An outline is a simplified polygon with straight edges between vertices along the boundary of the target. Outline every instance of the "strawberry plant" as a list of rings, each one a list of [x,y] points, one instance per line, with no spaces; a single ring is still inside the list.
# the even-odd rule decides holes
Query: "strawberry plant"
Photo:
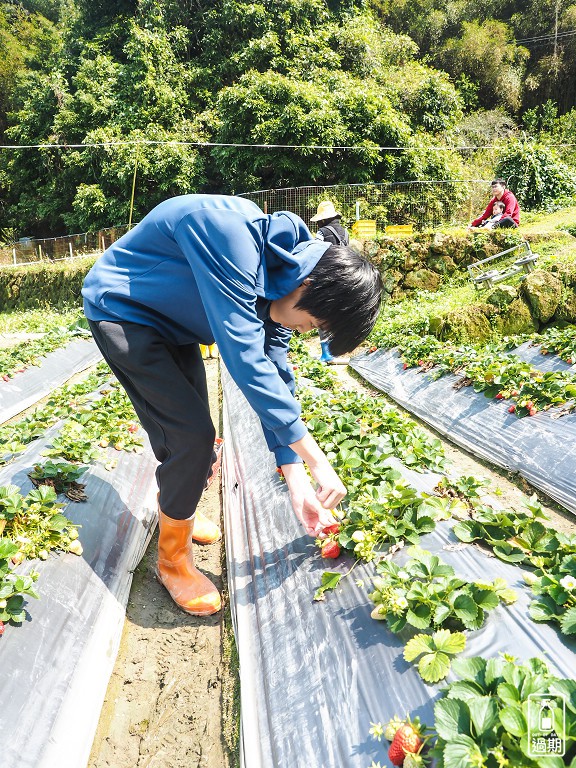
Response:
[[[574,407],[572,401],[576,399],[576,376],[571,371],[553,372],[543,372],[512,354],[504,356],[505,342],[489,344],[482,348],[470,346],[457,346],[443,342],[431,336],[398,338],[396,344],[402,355],[405,367],[419,366],[423,371],[430,371],[432,378],[436,379],[448,373],[461,374],[461,379],[453,385],[458,389],[471,384],[477,392],[483,392],[488,397],[506,400],[511,399],[515,401],[515,407],[509,411],[519,416],[534,415],[540,410],[547,409],[554,405],[569,403],[569,408]]]
[[[533,497],[525,502],[526,511],[498,510],[482,505],[476,505],[471,514],[471,520],[457,522],[452,529],[460,540],[467,542],[482,540],[491,547],[494,554],[504,561],[531,566],[537,570],[528,580],[533,592],[537,597],[530,605],[530,614],[534,621],[551,621],[557,623],[564,634],[576,634],[576,534],[570,535],[554,530],[537,499]]]
[[[17,373],[23,372],[29,365],[40,365],[43,357],[54,350],[65,346],[74,338],[79,336],[87,338],[91,337],[89,329],[80,322],[76,320],[68,326],[58,325],[48,330],[41,338],[28,340],[20,344],[4,349],[0,349],[0,379],[7,381]]]
[[[63,505],[57,502],[56,490],[48,486],[41,486],[29,492],[26,496],[22,496],[15,485],[0,487],[0,514],[4,515],[5,525],[3,534],[17,544],[17,551],[11,558],[16,563],[35,558],[46,559],[51,549],[60,549],[81,555],[82,549],[77,540],[78,536],[77,527],[61,513]]]
[[[57,493],[64,493],[73,500],[86,500],[87,496],[79,493],[85,486],[76,482],[88,468],[64,462],[53,462],[49,460],[41,464],[36,464],[28,476],[36,486],[43,485],[52,486]]]
[[[406,645],[404,656],[407,661],[414,661],[418,656],[425,654],[418,667],[419,671],[425,682],[436,682],[446,676],[450,667],[449,655],[464,650],[465,640],[461,630],[477,630],[485,623],[487,612],[497,607],[502,602],[510,604],[516,600],[516,593],[508,588],[504,579],[496,579],[492,582],[477,581],[469,582],[456,576],[453,568],[441,562],[440,558],[416,546],[410,550],[411,558],[404,566],[399,566],[390,560],[382,560],[375,566],[379,575],[374,581],[374,590],[369,596],[376,606],[372,614],[373,618],[385,621],[391,632],[398,633],[408,626],[418,629],[435,629],[434,635],[418,635]]]
[[[18,553],[19,549],[17,544],[6,538],[0,538],[0,625],[4,626],[4,622],[11,621],[15,623],[20,623],[25,620],[27,614],[24,608],[25,594],[38,599],[38,595],[34,588],[34,584],[38,577],[37,573],[33,571],[27,576],[15,574],[11,567],[11,561]]]
[[[561,768],[566,765],[574,766],[576,754],[576,681],[557,678],[551,674],[545,662],[534,657],[522,665],[509,657],[486,659],[479,657],[457,659],[453,663],[453,670],[460,678],[443,689],[443,696],[434,706],[436,736],[431,753],[438,768],[463,768],[467,766],[484,766],[524,768]],[[536,725],[538,712],[528,697],[533,694],[565,701],[565,708],[555,707],[551,721],[553,727],[550,740],[544,739],[542,744],[533,736]],[[534,753],[544,746],[544,750],[534,758]]]

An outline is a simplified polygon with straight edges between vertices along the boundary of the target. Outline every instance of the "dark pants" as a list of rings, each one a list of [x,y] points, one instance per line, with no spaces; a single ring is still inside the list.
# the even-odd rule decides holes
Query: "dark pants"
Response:
[[[212,462],[215,432],[210,414],[205,370],[198,344],[178,346],[169,342],[151,327],[125,322],[89,321],[93,336],[102,354],[128,395],[143,427],[148,434],[153,451],[160,464],[156,472],[160,494],[159,503],[164,514],[175,519],[185,519],[192,516],[201,497]]]
[[[518,226],[510,216],[506,216],[499,220],[495,225],[495,227],[502,228],[515,228]]]

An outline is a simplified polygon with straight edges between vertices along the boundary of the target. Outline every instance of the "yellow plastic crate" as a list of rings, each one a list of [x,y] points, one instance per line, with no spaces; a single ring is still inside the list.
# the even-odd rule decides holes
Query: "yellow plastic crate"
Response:
[[[355,221],[351,228],[352,233],[354,237],[366,239],[374,238],[376,234],[376,220],[364,220],[360,219],[360,220]]]
[[[413,233],[413,224],[406,224],[404,225],[389,225],[385,227],[385,232],[387,235],[408,234],[408,235]]]

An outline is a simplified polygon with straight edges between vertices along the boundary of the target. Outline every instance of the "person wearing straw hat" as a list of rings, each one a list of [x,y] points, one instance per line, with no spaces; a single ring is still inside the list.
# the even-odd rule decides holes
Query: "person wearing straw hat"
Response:
[[[340,221],[341,217],[341,213],[337,212],[332,201],[322,201],[318,206],[316,214],[311,219],[312,222],[318,223],[318,230],[316,234],[316,238],[323,241],[329,242],[335,245],[349,246],[349,235],[347,230],[341,226]],[[327,335],[320,328],[319,332],[321,348],[321,357],[318,359],[322,362],[331,363],[334,359],[330,351]]]
[[[382,291],[381,277],[374,266],[352,249],[316,240],[302,220],[288,210],[265,214],[255,203],[240,197],[194,194],[174,197],[159,204],[134,227],[105,251],[89,272],[83,285],[84,309],[96,343],[131,400],[158,460],[159,512],[158,577],[177,605],[188,614],[204,616],[220,611],[221,601],[217,587],[194,566],[192,542],[211,543],[221,537],[218,526],[195,510],[207,482],[213,456],[215,431],[210,415],[205,372],[199,344],[217,344],[221,360],[261,422],[266,442],[285,478],[294,511],[308,535],[315,536],[335,520],[331,511],[347,493],[344,485],[301,419],[293,370],[286,357],[291,334],[323,327],[336,353],[350,352],[370,334],[378,315]]]

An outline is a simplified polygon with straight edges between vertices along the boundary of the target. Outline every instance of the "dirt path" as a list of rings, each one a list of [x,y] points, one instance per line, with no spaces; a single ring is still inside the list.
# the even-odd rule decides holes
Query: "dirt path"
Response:
[[[227,612],[206,619],[188,616],[176,607],[165,590],[154,577],[157,542],[156,534],[134,575],[121,645],[104,704],[89,763],[89,768],[233,768],[236,764],[233,754],[236,739],[238,696],[231,631]],[[222,589],[225,579],[222,543],[195,548],[196,564]],[[220,485],[216,481],[204,495],[199,508],[214,521],[221,521]],[[219,425],[218,365],[216,360],[209,360],[206,364],[214,423]]]

